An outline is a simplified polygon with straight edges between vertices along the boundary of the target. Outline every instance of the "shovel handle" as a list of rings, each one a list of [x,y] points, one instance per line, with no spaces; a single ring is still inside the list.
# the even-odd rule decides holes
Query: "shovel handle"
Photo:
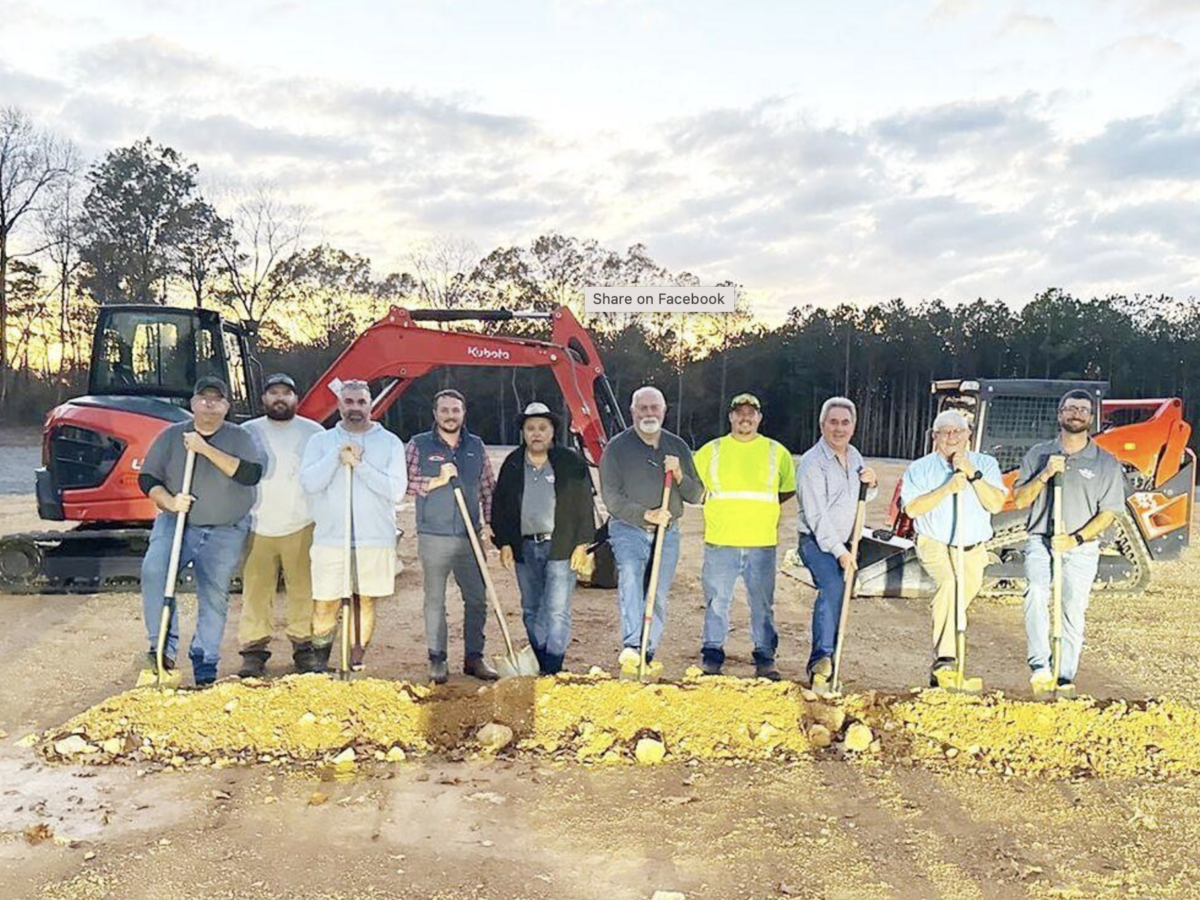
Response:
[[[1063,558],[1061,551],[1056,550],[1051,546],[1053,620],[1052,625],[1052,665],[1054,682],[1057,687],[1061,669],[1062,631]],[[1052,481],[1052,533],[1055,538],[1064,533],[1062,502],[1062,477],[1060,473],[1054,475]]]
[[[831,677],[831,688],[836,693],[840,688],[841,660],[845,632],[848,622],[850,602],[854,595],[857,583],[858,569],[857,564],[848,578],[844,576],[844,586],[833,660],[833,669]],[[857,563],[860,540],[865,521],[866,498],[870,487],[865,483],[860,482],[856,511],[850,545],[848,549],[852,559]]]
[[[184,512],[177,512],[175,518],[173,540],[164,591],[164,603],[173,600],[175,596],[182,546],[188,513]],[[196,455],[195,451],[187,450],[185,458],[183,477],[180,493],[190,495],[194,472]]]
[[[661,564],[662,547],[667,524],[659,523],[656,527],[649,582],[647,588],[639,655],[639,679],[644,679],[647,669],[647,657],[650,632]],[[673,475],[668,472],[664,474],[664,483],[660,509],[668,509],[673,481]]]
[[[517,669],[517,658],[503,610],[493,583],[483,550],[480,544],[466,501],[461,482],[456,475],[450,481],[458,507],[482,577],[487,595],[497,619],[505,645],[506,655],[513,666]]]
[[[965,575],[965,552],[962,539],[961,518],[962,506],[960,494],[955,493],[953,497],[954,523],[954,542],[953,565],[955,584],[954,602],[955,606],[956,650],[956,665],[959,682],[961,685],[965,677],[966,642],[965,595],[964,579]]]

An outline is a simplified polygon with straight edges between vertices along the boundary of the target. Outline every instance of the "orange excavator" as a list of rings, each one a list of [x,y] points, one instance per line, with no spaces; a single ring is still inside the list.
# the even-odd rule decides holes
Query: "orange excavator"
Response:
[[[1126,508],[1102,539],[1101,561],[1096,578],[1096,589],[1139,594],[1150,583],[1152,562],[1177,558],[1189,543],[1196,482],[1196,455],[1187,447],[1192,427],[1184,420],[1182,402],[1177,398],[1135,400],[1109,399],[1107,382],[1016,379],[952,379],[932,383],[935,412],[951,409],[961,411],[972,425],[973,449],[996,457],[1011,490],[1024,455],[1034,444],[1056,438],[1058,402],[1068,390],[1081,389],[1091,394],[1095,407],[1093,440],[1121,462],[1125,475]],[[912,521],[900,509],[898,484],[883,529],[865,530],[860,546],[860,566],[857,591],[860,596],[923,598],[933,595],[935,585],[916,558]],[[1026,512],[1013,508],[1011,497],[1003,510],[992,519],[996,535],[987,544],[989,555],[982,594],[994,596],[1020,594],[1025,589],[1024,556]]]
[[[79,523],[74,529],[0,536],[0,591],[12,593],[81,593],[136,589],[155,509],[136,484],[140,467],[155,436],[167,426],[190,417],[189,402],[195,380],[208,374],[223,378],[230,387],[231,420],[244,421],[258,413],[262,369],[250,353],[248,331],[211,310],[137,306],[102,306],[96,329],[87,395],[58,405],[47,414],[43,434],[43,465],[35,473],[39,514],[44,520]],[[336,384],[349,379],[369,380],[374,390],[373,418],[380,419],[416,379],[445,366],[534,367],[550,369],[562,393],[570,439],[594,468],[598,463],[610,429],[626,427],[591,337],[565,306],[546,312],[516,312],[508,310],[409,310],[395,307],[356,338],[299,401],[298,413],[328,425],[336,415]],[[421,322],[502,321],[540,318],[551,323],[550,341],[423,327]]]

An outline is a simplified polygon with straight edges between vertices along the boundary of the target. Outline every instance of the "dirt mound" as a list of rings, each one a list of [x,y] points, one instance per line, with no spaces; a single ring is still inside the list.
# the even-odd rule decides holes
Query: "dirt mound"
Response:
[[[788,760],[819,752],[1015,776],[1168,778],[1200,773],[1200,711],[1165,700],[1136,705],[1087,699],[1047,704],[1011,700],[999,694],[973,698],[927,690],[897,698],[871,693],[824,701],[793,683],[721,678],[687,679],[679,683],[641,685],[601,675],[513,680],[474,689],[438,688],[373,679],[342,683],[318,676],[293,676],[274,681],[225,682],[205,691],[130,691],[103,702],[46,735],[41,747],[47,758],[104,763],[129,760],[179,766],[260,762],[349,763],[371,758],[398,761],[411,754],[523,752],[580,762],[657,764],[691,760]]]

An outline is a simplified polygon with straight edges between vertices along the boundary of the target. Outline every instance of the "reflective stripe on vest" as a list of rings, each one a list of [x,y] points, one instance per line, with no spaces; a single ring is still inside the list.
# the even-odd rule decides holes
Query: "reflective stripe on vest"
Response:
[[[745,491],[721,491],[719,473],[719,449],[724,438],[715,441],[709,469],[709,481],[712,486],[707,495],[708,500],[741,500],[778,503],[779,499],[777,487],[778,467],[778,452],[781,446],[776,442],[769,439],[769,470],[766,485],[768,490],[763,492]]]

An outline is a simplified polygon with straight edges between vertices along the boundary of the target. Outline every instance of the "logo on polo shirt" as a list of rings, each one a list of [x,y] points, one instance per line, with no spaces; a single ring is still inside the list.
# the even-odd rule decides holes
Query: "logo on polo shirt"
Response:
[[[1078,470],[1080,475],[1086,479],[1092,479],[1096,477],[1096,473],[1092,470],[1088,468],[1081,468]]]

